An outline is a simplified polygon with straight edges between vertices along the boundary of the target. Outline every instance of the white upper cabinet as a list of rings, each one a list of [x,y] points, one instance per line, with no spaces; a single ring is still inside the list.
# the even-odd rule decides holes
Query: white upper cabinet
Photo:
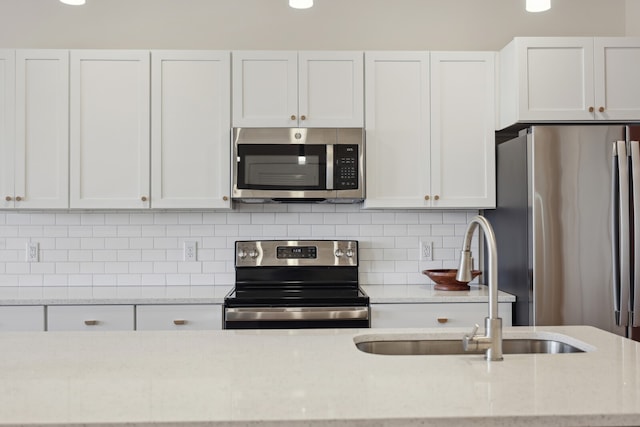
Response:
[[[393,52],[365,52],[366,127],[367,153],[366,159],[367,179],[365,208],[482,208],[495,206],[494,135],[495,111],[495,54],[490,52]]]
[[[640,120],[640,80],[639,76],[640,64],[640,38],[605,37],[605,38],[594,38],[594,62],[595,92],[594,113],[596,119],[611,120]]]
[[[15,50],[0,50],[0,167],[0,203],[3,208],[8,208],[13,207],[14,189],[14,162],[15,134]]]
[[[364,126],[364,101],[363,97],[364,85],[363,62],[363,52],[299,52],[298,57],[299,73],[298,77],[299,97],[299,125],[306,127],[335,127],[356,128]]]
[[[233,127],[363,127],[363,52],[338,52],[244,51],[232,53],[233,98]]]
[[[640,120],[640,83],[633,72],[640,64],[640,38],[542,37],[516,38],[500,52],[500,110],[498,127],[503,128],[518,122],[588,121],[595,120]]]
[[[6,110],[3,120],[6,128],[2,143],[3,160],[2,185],[2,208],[68,208],[69,102],[69,58],[68,51],[60,50],[16,50],[15,55],[15,107],[12,103]],[[11,67],[11,62],[4,56],[2,73],[13,80],[14,71]],[[5,101],[14,97],[14,93],[5,85]]]
[[[230,76],[230,52],[200,51],[152,51],[152,189],[151,208],[230,208]]]
[[[431,160],[429,118],[429,52],[365,52],[366,129],[366,198],[364,204],[365,208],[424,208],[431,206],[430,193]]]
[[[150,171],[150,53],[146,51],[108,51],[79,50],[71,51],[70,160],[70,208],[149,208]]]
[[[496,203],[495,174],[495,52],[431,52],[431,190],[433,207],[468,208],[494,208]]]

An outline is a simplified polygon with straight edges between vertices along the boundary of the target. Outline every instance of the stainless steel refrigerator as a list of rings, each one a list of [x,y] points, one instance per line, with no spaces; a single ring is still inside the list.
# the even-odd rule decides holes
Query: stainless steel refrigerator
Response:
[[[505,136],[497,133],[497,209],[483,212],[494,227],[498,246],[499,288],[517,296],[513,316],[514,325],[589,325],[630,337],[639,331],[631,327],[640,326],[640,163],[639,128],[619,125],[543,125],[523,129],[516,138],[500,142]]]

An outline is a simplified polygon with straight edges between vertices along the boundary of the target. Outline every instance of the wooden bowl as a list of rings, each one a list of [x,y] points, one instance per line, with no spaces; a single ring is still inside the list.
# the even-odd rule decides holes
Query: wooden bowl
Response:
[[[468,282],[461,282],[456,280],[457,269],[432,269],[428,270],[424,270],[422,273],[426,275],[434,282],[435,282],[434,289],[446,291],[462,291],[470,289]],[[482,271],[476,270],[471,270],[472,279],[480,275]]]

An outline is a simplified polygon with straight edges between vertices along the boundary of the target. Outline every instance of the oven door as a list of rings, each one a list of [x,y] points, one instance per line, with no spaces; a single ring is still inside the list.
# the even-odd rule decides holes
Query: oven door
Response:
[[[225,307],[224,314],[224,329],[293,329],[316,328],[370,328],[370,310],[368,306],[330,306],[288,307]]]

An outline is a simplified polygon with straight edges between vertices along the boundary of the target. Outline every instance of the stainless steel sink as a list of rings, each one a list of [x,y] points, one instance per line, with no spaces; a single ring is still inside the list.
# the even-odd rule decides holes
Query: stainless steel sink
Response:
[[[462,340],[423,339],[425,340],[387,340],[365,341],[356,343],[356,347],[360,350],[367,353],[383,355],[452,355],[475,354],[483,354],[485,351],[464,351],[462,345]],[[582,353],[584,350],[569,344],[560,341],[544,339],[503,339],[503,354],[547,354],[570,353]]]

